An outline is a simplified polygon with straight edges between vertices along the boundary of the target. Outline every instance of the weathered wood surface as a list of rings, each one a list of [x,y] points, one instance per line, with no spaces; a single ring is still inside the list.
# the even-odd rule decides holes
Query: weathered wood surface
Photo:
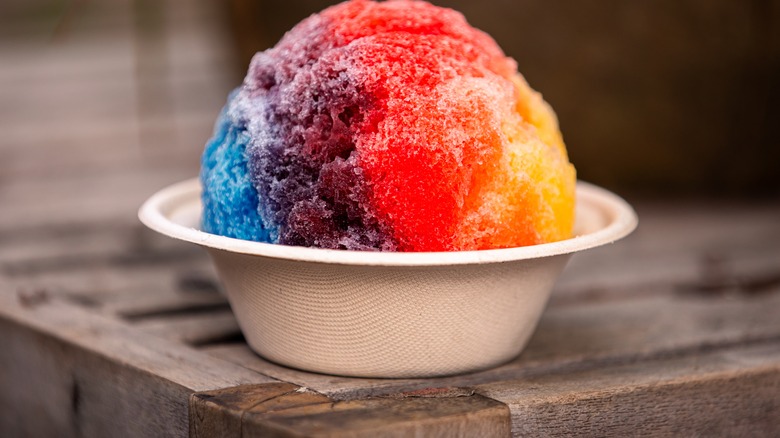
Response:
[[[219,359],[208,357],[179,342],[171,342],[156,336],[149,336],[115,319],[98,314],[85,307],[62,302],[43,291],[13,293],[4,288],[0,297],[0,344],[4,346],[0,358],[0,387],[3,391],[0,397],[0,431],[5,431],[4,436],[123,436],[183,435],[187,432],[188,396],[193,392],[251,383],[273,382],[271,378]]]
[[[430,386],[434,381],[437,386],[467,386],[516,378],[522,378],[576,369],[608,367],[617,364],[643,362],[679,355],[694,355],[714,349],[726,349],[743,345],[780,343],[780,294],[774,293],[765,298],[747,302],[715,298],[715,302],[683,299],[678,301],[660,298],[643,299],[572,306],[550,306],[546,311],[533,337],[521,356],[507,364],[485,371],[462,376],[433,379],[354,379],[301,372],[276,365],[258,358],[244,344],[212,345],[204,348],[210,353],[270,376],[311,388],[339,399],[377,395],[400,390]]]
[[[393,397],[346,401],[333,401],[323,395],[311,392],[305,388],[289,384],[268,384],[225,389],[195,394],[191,400],[190,430],[195,437],[218,436],[352,437],[371,436],[387,437],[404,436],[446,437],[459,436],[507,436],[510,432],[509,409],[503,404],[469,392],[447,390],[422,393],[407,393]]]
[[[780,207],[742,207],[732,210],[724,206],[699,206],[695,212],[696,221],[681,221],[677,227],[672,226],[678,211],[662,206],[638,206],[643,221],[635,234],[623,242],[574,257],[559,283],[534,335],[524,353],[516,360],[488,371],[450,378],[436,379],[437,385],[462,386],[571,369],[650,360],[683,354],[696,354],[700,351],[746,345],[780,342],[780,215]],[[429,380],[390,380],[350,379],[291,370],[259,359],[243,344],[207,346],[205,350],[271,376],[311,388],[336,398],[346,398],[380,394],[410,387],[423,387],[430,384]],[[674,267],[680,274],[663,278],[630,263],[632,258],[654,261],[689,259],[691,263]],[[637,280],[633,286],[623,270],[631,270]],[[710,251],[719,255],[719,261],[712,262]],[[746,248],[756,248],[745,261]],[[728,220],[723,220],[722,211],[729,211]],[[741,240],[735,243],[730,236],[738,236]]]
[[[776,342],[769,345],[732,348],[615,366],[600,367],[586,370],[537,376],[476,386],[477,392],[507,404],[512,412],[513,434],[517,436],[721,436],[776,436],[780,427],[780,346]]]
[[[0,239],[0,436],[245,436],[274,434],[284,436],[424,436],[689,435],[776,436],[780,434],[780,210],[778,202],[658,201],[635,200],[641,227],[628,240],[576,256],[559,282],[531,342],[521,356],[504,365],[478,373],[433,379],[359,379],[302,372],[265,361],[247,348],[205,252],[145,230],[134,216],[141,201],[162,186],[197,174],[199,153],[227,92],[241,78],[223,66],[231,56],[212,17],[214,4],[175,0],[159,3],[161,10],[139,11],[130,1],[117,1],[109,8],[93,4],[89,13],[106,19],[91,27],[75,16],[66,37],[30,48],[0,42]]]
[[[85,275],[97,266],[91,261],[63,266],[40,262],[35,269],[4,269],[3,286],[17,294],[17,307],[33,313],[65,307],[104,321],[111,321],[146,348],[157,342],[196,346],[186,361],[200,363],[209,356],[226,366],[237,365],[226,377],[238,370],[308,388],[333,403],[364,401],[422,388],[464,387],[509,406],[514,434],[601,434],[618,436],[636,429],[659,434],[706,434],[716,430],[725,433],[771,436],[778,431],[780,320],[780,289],[775,275],[779,251],[773,226],[778,208],[742,206],[731,220],[702,226],[682,224],[663,233],[675,211],[664,214],[663,207],[638,205],[644,221],[636,235],[623,242],[575,259],[555,294],[528,348],[517,360],[488,371],[446,378],[411,380],[356,379],[307,373],[266,362],[249,351],[226,310],[224,298],[215,290],[216,281],[202,254],[196,252],[183,261],[173,258],[151,263],[126,264],[100,261],[106,279],[103,290],[58,290],[52,286]],[[680,275],[640,282],[632,289],[628,278],[596,287],[587,280],[578,289],[575,275],[605,280],[629,266],[616,255],[640,254],[647,260],[685,254],[693,261],[687,270],[678,267]],[[70,329],[76,338],[93,333],[78,344],[74,370],[87,357],[108,355],[88,352],[102,346],[98,340],[115,336],[110,329]],[[31,330],[46,339],[54,335],[40,326],[41,321],[72,326],[67,316],[52,310],[19,322],[2,333]],[[340,430],[345,420],[322,420],[322,430]],[[700,218],[712,217],[724,207],[699,206]],[[719,242],[718,235],[742,235],[741,245]],[[154,243],[151,253],[166,253],[179,244]],[[179,371],[175,366],[162,375],[167,382],[179,377]],[[720,257],[696,256],[704,248],[715,248]],[[113,352],[103,365],[125,360],[120,352]],[[246,429],[269,426],[246,417]],[[746,248],[757,248],[746,262],[741,256]],[[50,361],[27,355],[27,364]],[[135,384],[165,387],[133,377]],[[387,415],[387,428],[391,425],[401,419]],[[150,275],[145,283],[136,279],[148,271]],[[108,244],[102,251],[122,252]],[[163,370],[153,368],[151,375],[160,376]],[[46,251],[56,246],[50,236]],[[15,307],[4,302],[4,313]],[[186,399],[189,389],[177,392]],[[213,388],[234,386],[225,382]],[[14,353],[14,361],[26,356]],[[296,425],[305,422],[296,416]]]

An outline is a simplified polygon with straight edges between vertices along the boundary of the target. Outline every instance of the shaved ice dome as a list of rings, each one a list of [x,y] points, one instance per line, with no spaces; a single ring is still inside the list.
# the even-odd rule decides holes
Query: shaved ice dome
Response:
[[[299,23],[274,47],[254,56],[243,85],[230,96],[202,158],[203,211],[202,224],[204,231],[236,238],[273,243],[353,250],[416,251],[473,250],[524,246],[566,239],[571,235],[574,217],[575,170],[569,162],[554,112],[517,72],[516,65],[488,35],[469,26],[461,14],[420,1],[396,1],[380,2],[356,0],[336,5]]]

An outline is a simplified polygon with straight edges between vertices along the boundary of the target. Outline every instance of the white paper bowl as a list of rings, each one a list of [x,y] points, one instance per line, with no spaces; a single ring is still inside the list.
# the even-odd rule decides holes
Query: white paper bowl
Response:
[[[142,223],[167,236],[205,246],[213,258],[226,294],[247,342],[257,353],[274,362],[304,370],[339,375],[371,377],[418,377],[456,374],[483,369],[509,361],[521,352],[536,326],[555,281],[572,253],[609,243],[628,235],[638,223],[635,213],[625,201],[610,192],[586,183],[578,182],[575,238],[553,243],[500,250],[427,253],[392,253],[328,250],[251,242],[206,233],[199,230],[201,210],[199,181],[195,178],[171,186],[153,195],[138,211]]]

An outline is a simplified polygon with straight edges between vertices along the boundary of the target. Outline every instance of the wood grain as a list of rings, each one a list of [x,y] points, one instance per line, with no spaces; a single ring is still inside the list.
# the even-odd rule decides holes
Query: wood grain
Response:
[[[276,378],[310,388],[336,399],[358,398],[425,386],[467,386],[581,368],[594,368],[676,355],[694,354],[699,351],[780,340],[780,321],[777,317],[780,306],[780,287],[772,293],[743,300],[726,298],[709,298],[682,296],[665,296],[586,303],[576,306],[552,307],[546,310],[529,344],[520,356],[507,364],[488,370],[467,375],[432,379],[363,379],[328,376],[291,369],[273,364],[255,355],[243,344],[209,346],[205,352]]]
[[[184,435],[188,429],[188,397],[192,392],[251,383],[273,382],[270,378],[215,358],[204,355],[181,344],[148,335],[120,322],[78,306],[61,302],[42,293],[37,295],[19,296],[5,292],[0,295],[0,338],[3,348],[0,354],[0,423],[0,430],[6,436],[117,436]]]
[[[723,283],[738,278],[747,279],[765,277],[780,272],[780,204],[737,202],[705,202],[700,200],[686,202],[678,201],[656,202],[648,201],[634,203],[640,219],[638,229],[626,239],[616,244],[575,255],[556,286],[550,305],[589,302],[595,299],[617,299],[677,292],[681,288],[704,284]]]
[[[277,404],[288,395],[294,394],[302,388],[288,383],[258,385],[247,385],[197,393],[193,394],[190,398],[190,437],[236,437],[244,435],[245,418],[247,411],[269,402]],[[306,404],[323,403],[329,403],[329,398],[318,394],[302,391],[297,394],[306,394],[306,400],[300,400],[292,406],[299,406]],[[262,412],[262,407],[257,409]],[[291,406],[288,402],[287,407]]]
[[[206,312],[193,312],[176,315],[167,314],[157,317],[145,318],[135,323],[134,327],[143,332],[167,339],[190,345],[204,345],[224,342],[229,339],[236,339],[243,342],[239,326],[233,314],[228,307],[214,310],[210,309]]]
[[[0,358],[0,388],[3,392],[0,402],[0,430],[4,436],[58,437],[99,436],[182,436],[186,434],[188,407],[185,399],[193,391],[158,375],[88,350],[80,348],[49,335],[10,323],[0,317],[0,341],[4,347]]]
[[[477,386],[476,392],[508,404],[512,412],[514,436],[726,436],[776,436],[780,428],[780,343],[754,347],[741,347],[719,351],[693,354],[682,357],[636,363],[577,372],[540,376]]]
[[[215,358],[211,358],[179,343],[167,341],[155,336],[144,336],[142,332],[129,325],[78,306],[47,298],[45,294],[31,305],[13,294],[0,294],[0,315],[7,320],[31,330],[39,331],[73,344],[78,347],[95,352],[126,365],[137,367],[146,372],[155,374],[196,391],[259,381],[263,382],[272,380],[246,369]]]
[[[1,401],[0,430],[6,436],[149,436],[161,434],[184,435],[188,412],[185,400],[193,390],[213,385],[218,388],[230,382],[251,381],[267,381],[265,377],[239,369],[231,369],[230,364],[204,357],[175,343],[161,342],[155,338],[94,314],[94,309],[51,303],[42,290],[39,295],[32,294],[20,302],[23,311],[3,302],[3,311],[15,313],[12,322],[6,321],[7,314],[0,316],[0,337],[3,350],[0,354],[0,387],[4,393]],[[41,419],[30,416],[44,414]],[[45,311],[41,307],[52,307]]]
[[[451,396],[445,392],[438,396],[433,392],[429,396],[411,395],[404,397],[371,399],[335,402],[324,396],[290,384],[267,384],[231,388],[194,394],[190,400],[192,414],[190,425],[191,436],[249,436],[308,437],[349,437],[368,436],[391,437],[418,436],[434,437],[469,436],[501,437],[509,435],[509,412],[505,405],[477,395]]]

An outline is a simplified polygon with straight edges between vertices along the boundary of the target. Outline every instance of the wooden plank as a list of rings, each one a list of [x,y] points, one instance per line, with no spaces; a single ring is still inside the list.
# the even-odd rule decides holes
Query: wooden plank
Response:
[[[727,247],[728,251],[697,255],[691,251],[665,252],[659,247],[647,249],[645,242],[652,239],[634,239],[599,250],[576,256],[553,293],[551,306],[568,303],[573,304],[596,299],[623,299],[646,295],[675,294],[681,291],[717,287],[718,281],[723,289],[736,288],[753,283],[777,280],[778,261],[780,257],[780,243],[774,244],[773,230],[777,228],[772,215],[748,214],[744,216],[732,214],[743,226],[733,227],[733,234],[742,241],[737,245],[717,244],[716,234],[723,234],[728,222],[717,227],[703,226],[712,230],[701,235],[696,246],[708,241],[712,247]],[[141,224],[134,222],[132,234],[122,230],[123,222],[115,227],[104,224],[77,224],[51,228],[59,234],[48,233],[46,229],[40,230],[44,235],[40,238],[35,238],[36,226],[26,232],[18,227],[0,236],[0,264],[3,258],[11,260],[10,270],[15,270],[44,269],[48,266],[61,265],[82,253],[85,258],[103,262],[123,255],[119,253],[104,257],[101,249],[116,247],[118,252],[127,251],[121,245],[129,245],[130,250],[135,253],[133,240],[150,241],[155,248],[176,247],[171,240],[156,236],[149,232],[143,233]],[[9,246],[7,239],[22,235],[24,238]],[[651,219],[642,224],[651,228],[655,222]],[[39,253],[47,255],[39,260],[32,256]],[[129,215],[124,222],[135,221],[134,215]],[[95,227],[95,235],[87,232],[91,227]],[[177,247],[188,252],[186,246]],[[657,277],[666,273],[666,279]],[[60,260],[64,263],[49,263]],[[197,252],[192,246],[193,256]]]
[[[476,392],[506,403],[512,411],[512,434],[517,436],[777,436],[780,432],[780,342],[766,345],[736,348],[652,361],[641,361],[626,365],[598,368],[585,371],[531,377],[476,386]]]
[[[140,331],[163,338],[189,345],[204,345],[222,343],[230,340],[243,341],[240,329],[233,314],[229,308],[224,307],[213,311],[184,313],[176,315],[167,314],[157,317],[150,317],[134,322],[133,326]]]
[[[37,201],[57,204],[62,213],[67,213],[65,207],[70,202],[72,210],[78,208],[79,203],[93,198],[115,196],[114,205],[122,205],[126,207],[139,207],[142,201],[156,191],[168,184],[197,176],[197,164],[202,146],[198,145],[191,158],[183,157],[188,166],[181,165],[165,169],[150,164],[148,172],[139,173],[138,169],[121,169],[109,174],[98,174],[94,176],[87,174],[75,174],[64,177],[55,182],[43,179],[20,179],[12,185],[5,185],[0,195],[0,199],[13,204],[19,209],[32,215],[38,211],[34,208]]]
[[[208,271],[211,267],[203,254],[186,251],[161,251],[153,254],[115,253],[105,254],[103,259],[98,255],[86,255],[58,258],[38,258],[17,263],[0,265],[0,279],[9,290],[44,290],[51,295],[67,297],[73,301],[92,301],[96,305],[104,306],[109,311],[130,317],[154,312],[157,306],[162,309],[180,307],[188,303],[205,306],[218,304],[225,300],[219,298],[215,283],[189,284],[193,271]]]
[[[44,294],[17,296],[3,289],[0,298],[0,370],[0,429],[11,436],[184,436],[188,427],[188,397],[192,392],[243,384],[272,382],[268,377],[203,354],[179,344],[144,334],[124,324],[73,305],[62,303]]]
[[[731,202],[713,203],[692,202],[640,203],[636,206],[641,221],[637,230],[625,240],[616,244],[575,255],[559,281],[553,299],[563,301],[580,297],[588,300],[601,291],[617,298],[621,292],[627,297],[637,294],[656,293],[659,286],[686,285],[700,281],[713,281],[712,275],[732,277],[761,277],[771,272],[780,273],[780,208],[777,204],[763,203],[748,204]]]
[[[243,422],[247,411],[269,401],[278,404],[281,399],[293,394],[304,394],[305,400],[298,398],[294,406],[300,406],[304,404],[325,403],[331,401],[326,397],[312,392],[302,391],[301,387],[287,383],[272,383],[257,385],[247,385],[192,394],[190,401],[190,437],[240,437],[243,433]],[[286,397],[289,408],[290,397]]]
[[[5,158],[1,168],[6,179],[20,182],[39,179],[48,180],[51,185],[55,178],[71,179],[88,177],[96,180],[116,173],[131,172],[142,175],[148,172],[160,172],[183,167],[193,171],[192,176],[196,175],[200,152],[212,132],[209,126],[214,116],[210,112],[198,126],[186,126],[182,121],[177,128],[186,133],[187,148],[181,145],[160,149],[141,149],[135,140],[137,126],[120,126],[108,133],[95,132],[91,129],[77,128],[71,132],[64,130],[49,132],[49,136],[33,136],[21,129],[6,130],[6,146],[0,149],[0,157]],[[54,143],[58,145],[54,152],[45,146]],[[112,147],[103,147],[110,143]]]
[[[137,210],[143,202],[156,191],[168,185],[195,176],[194,171],[173,168],[165,172],[147,172],[140,179],[138,173],[130,172],[108,176],[100,179],[82,178],[64,178],[56,184],[49,181],[26,181],[6,187],[0,193],[0,202],[15,207],[2,210],[0,217],[0,229],[14,229],[20,224],[29,227],[42,227],[53,224],[72,223],[108,223],[135,220]]]
[[[632,300],[618,300],[549,308],[543,315],[538,328],[522,355],[507,364],[488,370],[465,375],[432,379],[362,379],[320,375],[287,368],[263,360],[243,345],[210,346],[204,350],[216,356],[276,378],[310,388],[336,399],[351,399],[383,394],[404,388],[411,389],[427,386],[468,386],[584,367],[597,367],[682,354],[691,354],[703,349],[729,348],[735,345],[747,345],[780,339],[780,287],[773,292],[745,299],[680,295],[665,295]]]
[[[306,387],[323,394],[335,400],[348,400],[383,395],[404,390],[418,389],[430,386],[455,386],[445,379],[389,379],[353,378],[331,375],[312,373],[282,366],[266,360],[255,353],[244,343],[222,344],[207,345],[199,350],[211,355],[283,381]]]
[[[28,233],[23,232],[5,236],[0,234],[0,282],[6,290],[27,293],[36,291],[74,303],[89,307],[94,311],[131,320],[209,312],[225,312],[228,308],[226,298],[219,291],[213,268],[205,253],[200,248],[162,237],[143,228],[139,224],[127,229],[114,225],[99,227],[55,227]],[[192,341],[202,342],[214,336],[198,336]],[[227,321],[230,327],[236,326],[234,322]]]
[[[8,119],[4,122],[12,126],[19,123],[29,123],[33,120],[40,121],[46,117],[59,116],[61,122],[68,122],[93,120],[98,123],[105,119],[120,119],[135,116],[133,103],[134,85],[130,78],[90,75],[89,80],[73,81],[63,87],[55,81],[40,81],[34,88],[0,87],[0,98],[14,103],[14,112],[8,112]],[[96,98],[103,95],[104,99]]]
[[[49,436],[66,437],[89,436],[185,436],[188,411],[186,400],[192,390],[140,367],[128,366],[116,357],[109,358],[93,350],[82,348],[64,340],[12,322],[0,317],[0,343],[3,347],[0,358],[0,430],[4,436]],[[138,355],[127,353],[131,360]],[[163,360],[172,361],[170,356]]]
[[[58,81],[59,76],[54,72],[47,76],[15,82],[18,87],[0,87],[0,98],[15,104],[19,112],[15,114],[8,112],[12,118],[3,122],[12,126],[18,123],[29,124],[36,118],[56,114],[64,116],[64,121],[74,119],[103,121],[121,116],[133,118],[137,116],[134,100],[138,85],[132,68],[123,71],[107,72],[82,71],[80,76]],[[227,74],[231,69],[215,68],[210,62],[223,63],[230,58],[222,53],[206,53],[197,41],[177,40],[183,51],[171,59],[178,70],[161,76],[140,78],[147,82],[156,82],[168,85],[172,92],[177,92],[174,97],[190,104],[179,107],[177,111],[185,112],[206,108],[225,101],[231,87],[239,86],[241,82],[229,83],[228,79],[234,79]],[[120,47],[127,51],[127,55],[132,58],[133,46]],[[199,84],[211,86],[207,89],[192,88]],[[102,56],[103,52],[95,52],[92,56]],[[184,96],[183,89],[189,90],[188,96]],[[198,39],[210,38],[207,34]],[[79,60],[74,58],[73,63],[78,64]],[[77,100],[80,105],[73,105]],[[188,38],[184,35],[177,38]]]
[[[125,319],[133,321],[144,320],[150,318],[184,314],[229,310],[229,305],[226,297],[215,289],[187,289],[187,284],[182,284],[181,276],[177,276],[177,283],[172,290],[164,290],[162,294],[154,289],[146,289],[147,293],[119,293],[106,297],[101,306],[103,311],[114,314]]]
[[[42,83],[55,78],[61,80],[65,84],[84,81],[84,75],[132,79],[134,64],[131,45],[125,40],[111,38],[80,40],[78,44],[60,45],[52,45],[47,48],[41,46],[44,56],[41,51],[34,51],[22,44],[0,44],[0,55],[5,59],[12,60],[16,62],[5,62],[0,65],[0,83],[6,84],[11,88],[19,87],[25,89],[34,84]]]
[[[45,150],[53,156],[71,161],[76,164],[76,158],[88,160],[94,156],[109,159],[112,151],[119,157],[127,156],[136,159],[141,158],[172,157],[177,155],[181,159],[186,150],[195,151],[197,156],[211,133],[216,117],[226,99],[227,89],[224,96],[219,92],[208,105],[195,105],[176,110],[170,117],[163,118],[160,123],[175,124],[179,132],[175,141],[161,148],[153,149],[140,149],[140,144],[137,137],[138,123],[134,117],[126,118],[80,118],[76,120],[46,120],[46,130],[40,128],[41,121],[27,119],[14,124],[0,121],[5,133],[4,142],[0,144],[0,153],[11,153],[10,158],[46,166],[45,160],[41,160],[40,151]],[[169,166],[177,164],[168,159]],[[195,102],[182,102],[181,105],[190,104]],[[150,166],[155,163],[150,160]]]
[[[44,227],[20,226],[13,230],[0,230],[0,269],[8,276],[28,273],[43,273],[60,269],[67,269],[67,265],[78,265],[78,260],[83,260],[85,264],[111,264],[120,265],[131,260],[154,259],[169,254],[175,254],[184,259],[202,258],[205,262],[205,254],[197,246],[184,243],[161,235],[148,229],[135,218],[131,217],[122,222],[95,224],[66,223]],[[61,260],[63,266],[57,266],[56,260]]]
[[[446,392],[430,392],[423,394],[400,394],[395,397],[335,402],[324,396],[290,384],[244,386],[194,394],[190,400],[191,412],[190,435],[195,437],[216,436],[343,437],[373,436],[388,437],[416,436],[435,437],[464,436],[509,436],[509,412],[505,405],[480,396],[461,392],[454,396]]]
[[[552,308],[545,314],[537,332],[521,359],[530,363],[572,363],[587,361],[617,360],[621,358],[639,359],[695,349],[751,343],[780,338],[780,321],[776,316],[780,307],[780,287],[773,293],[748,299],[738,299],[679,296],[671,298],[653,297],[628,301],[618,301]]]
[[[297,437],[360,437],[364,436],[395,437],[421,436],[428,437],[476,436],[495,437],[509,436],[508,408],[500,403],[476,395],[466,397],[384,399],[355,400],[298,407],[264,413],[249,412],[245,428],[250,436],[267,436],[271,435]]]
[[[210,272],[211,267],[205,259],[201,262],[196,261],[181,263],[172,262],[123,265],[116,265],[100,263],[87,263],[67,269],[40,270],[22,275],[0,277],[0,282],[6,290],[23,292],[44,291],[47,295],[92,308],[96,311],[129,319],[137,319],[152,315],[169,314],[182,311],[224,307],[226,300],[210,277],[204,278],[200,271]]]
[[[175,342],[171,342],[158,337],[146,335],[127,324],[78,306],[48,297],[45,293],[29,296],[20,295],[4,290],[0,295],[0,316],[6,323],[41,333],[89,352],[115,361],[123,366],[132,367],[168,380],[195,391],[205,390],[247,383],[267,382],[271,379],[249,370],[209,356]]]

